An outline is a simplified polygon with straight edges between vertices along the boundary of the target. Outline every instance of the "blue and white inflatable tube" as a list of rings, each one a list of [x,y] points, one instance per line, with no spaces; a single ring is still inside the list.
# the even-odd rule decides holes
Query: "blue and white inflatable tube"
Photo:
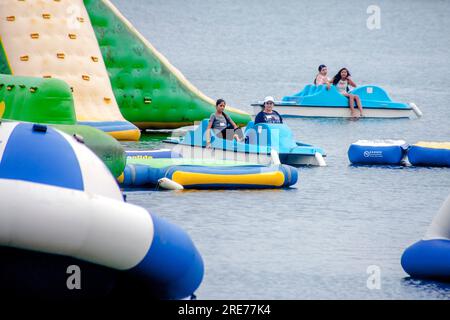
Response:
[[[352,164],[363,165],[400,165],[406,153],[408,146],[404,140],[359,140],[356,142],[351,144],[348,150],[348,156],[349,160]]]
[[[140,290],[150,297],[166,299],[178,299],[190,296],[200,285],[204,270],[202,258],[187,234],[178,227],[154,215],[149,214],[144,208],[125,202],[114,178],[101,160],[85,146],[72,137],[50,127],[26,123],[9,122],[0,124],[0,253],[1,257],[0,272],[0,291],[4,293],[13,288],[17,295],[37,294],[41,297],[56,298],[105,295],[119,289],[134,290],[137,283]],[[67,269],[71,264],[80,266],[82,279],[82,290],[69,290],[66,285]]]
[[[413,278],[432,279],[450,281],[450,195],[449,195],[432,222],[426,233],[424,238],[406,249],[403,254],[401,260],[401,264],[404,270]]]

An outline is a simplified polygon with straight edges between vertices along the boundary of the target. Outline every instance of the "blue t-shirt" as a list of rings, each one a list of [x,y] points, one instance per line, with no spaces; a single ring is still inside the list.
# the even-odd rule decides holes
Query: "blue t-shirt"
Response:
[[[276,111],[272,109],[272,113],[266,113],[263,111],[259,112],[255,118],[255,124],[260,123],[283,123],[281,115]]]

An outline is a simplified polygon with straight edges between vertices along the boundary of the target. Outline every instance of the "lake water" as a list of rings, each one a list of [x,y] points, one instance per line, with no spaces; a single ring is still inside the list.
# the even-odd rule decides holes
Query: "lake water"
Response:
[[[225,98],[228,104],[250,112],[250,103],[271,94],[277,99],[296,92],[313,79],[319,64],[327,64],[332,75],[342,66],[349,67],[356,84],[376,84],[385,88],[394,100],[416,103],[424,113],[423,119],[389,120],[286,119],[297,139],[323,148],[327,153],[327,167],[300,168],[298,185],[288,190],[204,191],[164,192],[144,191],[126,192],[128,201],[142,206],[188,230],[205,261],[205,278],[196,293],[200,299],[450,299],[450,286],[441,283],[408,279],[400,264],[400,257],[405,248],[421,238],[443,201],[450,194],[450,170],[445,168],[377,167],[351,167],[346,152],[350,144],[359,139],[392,138],[414,143],[420,140],[450,141],[450,92],[448,88],[450,36],[450,1],[323,1],[319,2],[254,0],[242,1],[113,0],[113,2],[144,36],[196,86],[213,99]],[[369,30],[366,25],[367,7],[375,3],[381,10],[381,29]],[[381,289],[371,290],[367,286],[367,268],[373,264],[381,269]],[[157,148],[164,135],[144,135],[140,144],[126,143],[126,148]]]

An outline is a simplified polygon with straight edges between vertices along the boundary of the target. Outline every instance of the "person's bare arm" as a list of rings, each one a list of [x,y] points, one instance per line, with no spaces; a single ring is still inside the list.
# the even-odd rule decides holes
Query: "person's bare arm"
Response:
[[[357,86],[355,82],[349,77],[347,79],[350,86],[355,87],[356,89]]]
[[[232,117],[229,118],[231,125],[232,123],[233,128],[235,129],[239,128],[238,127],[235,123],[231,118]]]
[[[211,135],[212,121],[210,120],[207,127],[205,134],[206,143],[206,147],[209,148],[211,144]]]

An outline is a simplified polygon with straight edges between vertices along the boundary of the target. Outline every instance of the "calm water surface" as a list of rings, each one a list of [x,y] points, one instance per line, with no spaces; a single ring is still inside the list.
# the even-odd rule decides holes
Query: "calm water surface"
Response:
[[[327,153],[328,168],[300,168],[298,184],[290,190],[236,191],[185,191],[181,192],[127,191],[128,201],[140,205],[181,226],[189,232],[203,256],[206,269],[204,280],[197,293],[199,299],[450,299],[450,286],[439,283],[408,279],[400,264],[401,254],[407,246],[420,239],[450,190],[450,170],[441,168],[350,167],[347,157],[348,146],[356,140],[381,138],[404,139],[411,144],[420,140],[450,141],[450,94],[448,87],[450,36],[450,2],[444,1],[377,1],[381,11],[381,30],[369,30],[366,26],[367,8],[374,1],[322,1],[318,3],[306,1],[239,1],[113,0],[120,10],[151,43],[160,51],[196,86],[213,98],[224,97],[230,105],[251,112],[250,103],[271,94],[277,99],[296,92],[313,80],[318,64],[327,63],[332,74],[343,66],[349,67],[357,84],[377,84],[385,88],[395,100],[416,103],[424,113],[424,118],[409,120],[384,120],[290,119],[286,120],[298,140],[321,146]],[[381,271],[381,290],[369,290],[366,285],[369,265],[377,265]],[[157,148],[165,134],[144,135],[140,144],[126,143],[126,148]]]

